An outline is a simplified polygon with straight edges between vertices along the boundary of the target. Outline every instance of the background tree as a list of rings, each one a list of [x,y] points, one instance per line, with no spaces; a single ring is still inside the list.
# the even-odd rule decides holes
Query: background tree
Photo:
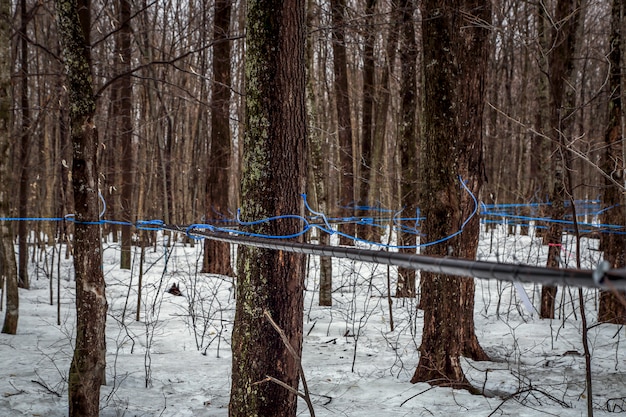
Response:
[[[340,200],[345,204],[352,204],[355,200],[355,185],[353,161],[353,131],[351,113],[348,77],[345,27],[346,11],[346,0],[331,0],[332,26],[332,32],[334,88],[337,118],[337,125],[339,148],[339,158],[340,162],[339,175],[341,187]],[[340,226],[342,233],[352,236],[356,236],[356,228],[354,223],[348,222]],[[340,243],[344,245],[352,245],[352,240],[340,235]]]
[[[478,242],[478,217],[465,224],[475,206],[471,196],[462,187],[461,180],[475,196],[479,195],[483,179],[482,150],[482,120],[484,104],[484,70],[488,64],[491,11],[490,1],[481,0],[459,0],[442,5],[437,1],[422,1],[424,82],[423,138],[420,171],[420,206],[425,218],[422,224],[422,232],[430,243],[449,236],[466,226],[462,233],[445,242],[425,247],[423,253],[441,256],[452,255],[474,259]],[[411,382],[423,382],[460,388],[471,388],[464,375],[459,358],[463,353],[478,359],[486,358],[475,337],[473,326],[473,280],[465,278],[422,272],[422,292],[421,305],[424,310],[424,324],[419,363]]]
[[[27,8],[26,0],[19,0],[20,24],[19,33],[20,56],[19,65],[20,93],[20,118],[21,135],[19,145],[19,196],[18,217],[23,218],[29,217],[29,165],[31,130],[31,118],[29,88],[29,71],[28,24],[30,17]],[[30,283],[28,272],[28,259],[29,251],[28,246],[29,222],[21,221],[18,225],[18,262],[19,284],[20,288],[30,288]]]
[[[232,158],[231,153],[230,114],[230,86],[231,82],[230,63],[231,57],[229,35],[231,0],[216,0],[213,31],[213,76],[211,106],[211,135],[208,166],[206,213],[207,220],[214,220],[221,221],[228,218],[229,208],[229,196]],[[233,275],[230,257],[230,247],[228,243],[214,241],[206,239],[205,244],[205,271],[229,276]]]
[[[10,185],[12,176],[9,168],[9,146],[11,142],[11,107],[12,103],[11,84],[11,57],[10,40],[12,35],[11,18],[11,0],[0,0],[0,218],[10,218],[9,206],[11,193]],[[7,303],[2,333],[16,334],[18,324],[19,312],[18,274],[15,256],[12,230],[9,222],[2,220],[0,224],[0,288],[3,288],[6,281],[6,295]]]
[[[609,116],[605,136],[605,148],[602,168],[607,175],[602,195],[603,204],[610,208],[603,212],[603,224],[626,225],[626,200],[624,190],[626,166],[624,158],[626,146],[624,142],[622,131],[624,124],[624,115],[622,105],[622,79],[624,79],[622,60],[622,34],[624,14],[624,5],[622,1],[614,0],[612,4],[610,47],[609,59],[610,63],[610,76],[608,82],[609,95],[608,110]],[[622,268],[626,266],[626,235],[619,233],[612,233],[601,234],[601,248],[604,254],[604,259],[610,262],[612,268]],[[609,291],[602,291],[600,295],[600,303],[598,315],[598,320],[615,323],[626,324],[626,306],[620,301],[620,297]],[[626,295],[622,292],[621,296],[622,301]]]
[[[117,30],[114,35],[115,41],[115,79],[111,88],[111,112],[112,128],[115,132],[113,140],[115,145],[111,149],[116,154],[112,159],[115,165],[116,174],[119,173],[119,180],[121,191],[118,208],[113,212],[119,215],[118,219],[127,222],[134,223],[135,219],[134,213],[133,194],[135,174],[135,150],[133,146],[132,94],[133,90],[131,69],[132,53],[131,43],[132,39],[131,16],[131,4],[129,0],[118,0],[115,5],[117,10]],[[124,269],[131,269],[131,260],[132,226],[121,225],[121,244],[120,267]]]
[[[375,26],[375,17],[376,0],[365,0],[365,6],[362,31],[362,83],[360,131],[360,138],[358,182],[358,200],[354,203],[364,206],[374,205],[370,198],[375,186],[372,182],[375,170],[373,156],[375,146],[374,137],[375,99],[376,81],[374,53],[374,45],[376,37]],[[373,239],[372,228],[363,224],[358,226],[357,235],[362,239]],[[367,211],[362,215],[367,216],[372,215]]]
[[[76,337],[74,353],[69,374],[68,389],[70,417],[91,417],[99,415],[100,386],[103,381],[105,365],[105,328],[107,305],[103,272],[98,203],[98,174],[96,157],[97,143],[97,133],[94,122],[96,107],[93,92],[89,53],[89,46],[86,41],[85,32],[90,30],[89,4],[82,4],[80,18],[78,3],[74,0],[57,0],[56,6],[60,40],[62,44],[70,106],[70,132],[73,148],[72,177],[74,196],[75,229],[74,234],[74,266],[76,278]]]
[[[403,217],[416,217],[418,202],[418,150],[417,123],[416,116],[418,111],[417,88],[417,72],[418,50],[415,36],[414,17],[415,6],[413,0],[401,0],[399,4],[402,26],[400,49],[401,73],[401,99],[399,145],[401,182],[400,189],[400,201],[403,212]],[[396,297],[416,297],[416,271],[404,268],[398,268],[398,279]],[[414,246],[417,242],[417,235],[409,228],[415,228],[416,222],[407,224],[409,231],[399,230],[399,246]],[[400,249],[401,252],[416,253],[416,249]]]
[[[551,173],[552,177],[550,197],[550,216],[554,221],[550,223],[546,239],[549,246],[547,263],[548,267],[557,268],[561,267],[561,257],[563,225],[557,220],[563,220],[565,213],[565,201],[572,184],[566,184],[566,171],[567,159],[571,158],[568,146],[568,129],[572,122],[571,117],[574,108],[570,86],[572,73],[574,69],[574,54],[576,50],[581,10],[581,0],[558,0],[556,6],[552,36],[551,48],[548,52],[548,76],[550,96],[549,135],[552,144]],[[555,300],[557,290],[556,286],[542,286],[540,316],[544,318],[554,318]]]
[[[284,214],[303,214],[303,204],[300,194],[305,191],[306,169],[305,49],[306,41],[304,1],[271,0],[267,1],[248,1],[247,6],[246,82],[246,129],[244,141],[244,167],[241,186],[241,215],[244,222]],[[302,255],[241,246],[238,254],[236,311],[232,341],[233,359],[231,395],[229,409],[229,416],[295,416],[297,399],[293,393],[274,383],[258,384],[269,375],[296,389],[299,381],[298,364],[263,315],[266,310],[284,331],[289,342],[299,355],[302,349],[303,313],[303,299],[305,259]],[[301,223],[292,219],[284,219],[276,222],[259,224],[248,228],[253,232],[273,235],[290,234],[301,230]]]

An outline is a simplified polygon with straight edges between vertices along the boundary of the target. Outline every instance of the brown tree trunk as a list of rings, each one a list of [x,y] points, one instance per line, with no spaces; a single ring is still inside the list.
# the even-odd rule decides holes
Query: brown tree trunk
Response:
[[[391,182],[389,178],[393,176],[392,170],[388,169],[390,157],[389,153],[394,137],[394,131],[388,128],[389,110],[392,96],[395,63],[402,18],[398,4],[394,0],[388,26],[388,33],[385,37],[386,41],[384,62],[380,71],[379,81],[375,87],[375,98],[373,108],[372,147],[371,168],[369,172],[369,178],[365,179],[368,185],[367,204],[376,207],[390,207],[392,200],[395,205],[396,200],[391,198]],[[367,240],[380,242],[384,229],[380,227],[368,227],[368,232],[365,236]],[[374,218],[375,224],[381,224],[384,220],[382,211],[375,209],[368,216]]]
[[[362,96],[362,106],[361,133],[360,138],[361,142],[359,158],[360,162],[358,176],[360,180],[358,186],[359,200],[355,203],[366,207],[374,203],[370,198],[370,190],[373,194],[374,185],[371,181],[374,169],[373,165],[374,131],[374,106],[375,84],[374,47],[375,34],[374,29],[374,12],[377,0],[366,0],[363,34],[364,41],[363,45]],[[360,224],[357,228],[357,234],[359,238],[369,240],[373,238],[371,225]],[[366,217],[372,216],[372,212],[367,211],[357,214]]]
[[[331,0],[333,31],[332,29],[333,49],[334,88],[337,116],[337,126],[339,142],[340,175],[341,189],[340,187],[341,199],[344,204],[352,204],[355,200],[353,161],[353,134],[349,93],[345,36],[345,14],[346,4],[345,0]],[[355,237],[356,231],[355,223],[348,222],[339,226],[342,234]],[[353,245],[353,240],[340,234],[340,245]]]
[[[118,78],[112,87],[117,92],[113,94],[116,100],[112,107],[113,112],[111,116],[114,124],[113,128],[116,134],[115,143],[119,146],[114,149],[116,161],[120,161],[121,172],[118,177],[120,182],[121,193],[119,214],[121,218],[117,219],[125,222],[134,223],[135,219],[134,213],[133,192],[135,181],[135,150],[132,144],[133,138],[132,105],[131,58],[131,40],[132,32],[130,24],[131,12],[131,5],[129,0],[118,0],[117,6],[119,26],[115,36],[116,48],[116,65]],[[133,227],[129,225],[121,225],[121,244],[120,267],[124,269],[131,269],[131,244]]]
[[[9,210],[9,197],[11,193],[10,187],[12,183],[9,165],[9,150],[11,127],[11,109],[12,105],[11,86],[11,61],[10,41],[12,33],[10,22],[11,16],[11,0],[0,0],[0,218],[10,217]],[[7,302],[2,333],[16,334],[18,325],[19,311],[18,274],[13,241],[13,234],[9,222],[0,220],[0,289],[6,281],[6,298]]]
[[[624,146],[622,132],[623,117],[621,84],[623,75],[620,70],[621,66],[622,39],[620,35],[621,21],[624,11],[623,1],[613,0],[612,11],[609,62],[610,60],[610,74],[608,88],[610,92],[608,111],[608,122],[604,137],[605,141],[602,169],[613,181],[605,178],[602,201],[605,206],[611,208],[603,212],[602,223],[626,226],[626,200],[621,189],[614,183],[625,185],[625,164],[624,155]],[[600,295],[600,302],[598,314],[598,320],[617,324],[626,324],[626,306],[623,302],[626,298],[626,293],[616,294],[610,291],[602,291]],[[601,247],[606,261],[610,262],[612,268],[622,268],[626,266],[626,238],[623,234],[613,233],[609,230],[601,235]]]
[[[231,170],[231,139],[229,122],[230,118],[230,86],[231,82],[229,29],[231,6],[231,0],[217,0],[215,4],[215,11],[213,35],[213,75],[211,111],[211,141],[208,166],[207,191],[206,198],[206,221],[220,222],[228,212],[229,204],[229,189]],[[205,239],[204,271],[224,275],[233,276],[230,257],[230,244]]]
[[[413,16],[415,7],[414,0],[401,0],[399,5],[401,14],[401,38],[400,53],[401,77],[401,99],[399,144],[400,162],[400,195],[401,205],[403,209],[402,216],[411,218],[417,216],[418,198],[417,192],[418,186],[418,144],[416,116],[417,102],[417,63],[418,53]],[[416,297],[416,274],[414,269],[398,268],[398,277],[396,293],[396,297]],[[416,221],[402,222],[407,227],[407,231],[400,229],[398,242],[400,246],[415,246],[417,242]],[[410,253],[416,253],[416,248],[401,248],[399,252]]]
[[[455,237],[424,247],[424,254],[441,256],[452,255],[474,259],[478,242],[478,217],[474,216],[468,221],[475,207],[474,199],[462,187],[461,180],[466,181],[466,186],[475,196],[479,194],[483,179],[482,142],[482,116],[484,104],[484,69],[487,65],[489,53],[489,31],[487,26],[491,19],[490,2],[473,0],[448,2],[443,7],[441,2],[430,0],[422,3],[424,55],[425,104],[424,109],[424,138],[422,148],[420,206],[425,217],[422,228],[428,242],[435,242],[452,235],[464,227],[463,232]],[[478,359],[486,358],[475,337],[473,319],[473,280],[439,274],[422,272],[422,292],[421,305],[424,310],[424,324],[419,363],[411,382],[423,382],[473,390],[464,375],[459,359],[460,355],[467,354]],[[470,10],[472,21],[486,22],[484,26],[468,23]]]
[[[291,1],[275,0],[261,2],[250,0],[247,5],[246,88],[246,134],[244,140],[244,168],[241,185],[242,197],[241,217],[246,221],[284,214],[303,214],[303,204],[300,194],[305,191],[306,171],[305,46],[306,41],[305,20],[305,1]],[[296,416],[297,395],[276,384],[262,381],[271,376],[298,390],[299,366],[263,315],[266,310],[284,331],[291,346],[300,355],[302,349],[303,325],[303,300],[305,259],[302,255],[264,249],[240,246],[238,257],[238,282],[235,321],[232,340],[233,360],[231,393],[229,411],[230,417],[281,416]],[[294,233],[302,229],[299,221],[285,220],[252,226],[249,231],[273,235]]]
[[[552,27],[552,47],[548,53],[548,75],[550,86],[550,136],[552,140],[552,148],[551,171],[552,178],[549,213],[552,220],[557,220],[550,223],[546,239],[549,246],[547,266],[553,268],[559,268],[562,241],[563,225],[557,221],[564,219],[565,212],[564,207],[566,196],[565,160],[568,156],[568,152],[566,135],[568,126],[571,122],[568,118],[571,111],[566,90],[574,67],[574,54],[576,47],[578,27],[580,19],[580,6],[581,0],[558,0],[554,20],[560,24]],[[557,288],[553,286],[543,286],[542,291],[540,314],[540,318],[554,318],[555,299]]]
[[[20,7],[20,81],[21,87],[20,96],[21,118],[21,131],[19,161],[19,196],[18,217],[26,219],[29,215],[28,205],[29,197],[29,164],[31,119],[28,89],[28,76],[29,69],[27,32],[28,16],[26,5],[26,0],[20,0]],[[22,288],[29,288],[30,284],[28,272],[28,243],[29,223],[21,220],[18,224],[18,245],[19,249],[18,260],[19,286]]]
[[[88,6],[81,10],[81,19],[76,2],[69,0],[58,0],[56,4],[58,25],[67,77],[67,85],[70,107],[70,132],[73,150],[72,178],[75,204],[74,265],[76,277],[76,312],[77,316],[75,349],[70,369],[68,383],[69,417],[91,417],[99,415],[100,388],[105,368],[105,328],[107,305],[102,267],[98,198],[98,174],[96,162],[97,136],[93,118],[96,108],[92,87],[89,53],[84,30],[90,27],[84,14],[90,11]]]
[[[309,127],[316,127],[321,129],[309,128],[309,157],[308,174],[309,178],[308,185],[308,203],[322,213],[327,213],[329,190],[331,186],[329,179],[328,166],[331,159],[331,153],[329,149],[327,136],[323,134],[326,116],[323,100],[318,99],[317,92],[323,83],[324,75],[319,73],[322,71],[315,72],[314,45],[313,37],[309,36],[307,40],[307,53],[306,60],[309,77],[307,77],[307,99],[309,115]],[[321,256],[319,272],[319,306],[332,306],[332,257]],[[310,27],[320,24],[312,10],[312,1],[308,1],[307,26]],[[330,245],[330,233],[319,230],[319,245]],[[325,65],[320,65],[321,69],[325,70]]]

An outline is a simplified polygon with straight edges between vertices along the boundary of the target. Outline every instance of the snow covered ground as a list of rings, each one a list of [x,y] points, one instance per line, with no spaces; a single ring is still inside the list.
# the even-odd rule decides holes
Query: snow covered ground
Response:
[[[373,417],[378,416],[542,416],[587,416],[584,363],[577,289],[559,289],[557,319],[550,321],[531,316],[512,285],[493,281],[477,281],[475,318],[478,338],[493,361],[475,362],[463,359],[464,369],[472,384],[490,394],[482,397],[463,391],[409,383],[418,361],[417,349],[421,340],[422,312],[415,309],[415,300],[394,298],[391,318],[388,301],[387,275],[395,282],[395,267],[334,260],[334,307],[317,307],[317,258],[310,257],[306,292],[303,365],[317,416]],[[110,243],[104,245],[104,266],[109,304],[107,327],[107,385],[102,387],[101,417],[227,416],[231,367],[230,338],[234,313],[233,286],[232,279],[199,273],[201,245],[191,247],[178,242],[169,248],[161,244],[146,250],[139,322],[135,320],[140,250],[135,251],[132,271],[119,270],[119,246]],[[31,264],[32,290],[20,292],[20,319],[18,336],[0,335],[0,416],[67,416],[67,376],[72,354],[74,326],[74,286],[71,260],[57,259],[58,248],[35,253],[36,262]],[[585,289],[592,357],[594,414],[599,417],[626,413],[626,355],[624,327],[612,325],[596,325],[597,291]],[[544,263],[547,250],[538,240],[527,236],[505,236],[503,227],[483,234],[478,258],[505,262]],[[590,267],[599,261],[598,241],[582,240],[583,266]],[[538,306],[539,287],[525,286],[531,300]],[[573,247],[570,243],[564,253],[564,262],[573,267]],[[164,291],[177,282],[185,296],[174,296]],[[56,290],[59,273],[61,289],[60,315],[57,319]],[[304,401],[298,405],[300,415],[309,415]],[[50,277],[55,302],[50,303]]]

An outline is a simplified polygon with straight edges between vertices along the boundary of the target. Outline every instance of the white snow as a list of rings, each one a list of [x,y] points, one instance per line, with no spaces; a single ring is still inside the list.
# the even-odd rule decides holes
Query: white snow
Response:
[[[472,395],[465,391],[409,383],[417,364],[423,313],[415,309],[416,300],[393,298],[393,321],[396,328],[391,332],[388,301],[387,272],[395,282],[395,268],[334,259],[334,306],[317,307],[318,258],[310,257],[305,307],[303,367],[317,416],[373,417],[378,416],[540,416],[586,416],[585,370],[577,289],[559,287],[557,320],[548,321],[530,315],[512,284],[477,280],[475,314],[477,338],[493,360],[485,363],[461,359],[467,376],[475,386],[485,390],[490,396]],[[103,253],[109,312],[107,323],[107,385],[102,387],[101,417],[227,416],[231,369],[230,339],[234,313],[233,284],[230,278],[200,273],[201,245],[190,247],[178,242],[166,249],[162,239],[158,246],[146,249],[140,321],[135,321],[140,250],[135,247],[132,272],[119,270],[119,247],[115,244],[105,244]],[[66,381],[72,355],[75,320],[73,301],[75,293],[71,261],[62,256],[60,268],[56,251],[36,252],[36,262],[31,264],[32,290],[20,290],[20,318],[17,336],[0,334],[0,416],[64,416],[68,414]],[[626,411],[626,355],[624,327],[596,323],[597,291],[584,289],[592,357],[594,416],[607,416]],[[544,263],[547,250],[536,237],[506,236],[502,227],[492,232],[483,232],[478,259],[537,264]],[[583,267],[593,267],[600,259],[596,240],[582,240]],[[563,261],[574,267],[574,241],[570,237]],[[59,272],[61,279],[61,316],[57,326],[56,287]],[[524,285],[531,301],[538,306],[539,286]],[[165,292],[174,282],[179,284],[184,296],[179,298]],[[298,405],[299,415],[310,415],[303,400]],[[54,305],[50,305],[50,273],[53,279]]]

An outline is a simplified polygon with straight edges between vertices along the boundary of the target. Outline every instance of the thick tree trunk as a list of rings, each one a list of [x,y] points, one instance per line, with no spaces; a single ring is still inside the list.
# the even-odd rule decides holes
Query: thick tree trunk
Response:
[[[222,221],[227,214],[229,207],[229,189],[231,170],[231,140],[229,120],[230,112],[230,87],[231,81],[229,28],[230,22],[231,0],[217,0],[215,4],[215,11],[213,35],[213,73],[214,81],[212,85],[211,120],[211,142],[209,154],[206,203],[206,221]],[[230,257],[230,244],[206,239],[205,242],[204,271],[224,275],[233,276]]]
[[[352,204],[355,200],[353,157],[353,133],[349,93],[345,36],[345,14],[346,4],[345,0],[331,0],[332,18],[333,28],[332,33],[334,84],[335,97],[337,116],[337,125],[339,144],[340,174],[340,195],[344,204]],[[355,224],[351,222],[340,225],[340,231],[344,234],[355,237],[356,231]],[[353,245],[352,239],[340,235],[340,245]]]
[[[417,103],[417,63],[418,51],[416,41],[413,15],[415,7],[413,0],[401,0],[399,5],[401,13],[401,40],[400,53],[401,77],[401,97],[399,150],[400,156],[400,198],[403,209],[403,217],[416,217],[418,203],[417,199],[418,179],[418,145],[416,115]],[[416,274],[414,269],[398,268],[398,276],[396,297],[416,297]],[[408,231],[400,229],[398,242],[400,246],[413,246],[417,244],[416,221],[405,222]],[[400,252],[415,253],[415,248],[400,249]]]
[[[96,109],[92,86],[89,54],[83,28],[90,25],[81,26],[77,4],[72,0],[57,0],[56,5],[59,31],[67,77],[67,85],[70,107],[70,132],[73,148],[72,178],[74,194],[75,231],[74,266],[76,277],[76,338],[74,354],[69,374],[68,388],[70,417],[93,417],[99,414],[100,388],[105,368],[105,326],[107,305],[102,267],[98,198],[98,174],[96,162],[97,134],[93,119]],[[89,13],[89,7],[82,12]]]
[[[305,1],[272,0],[262,2],[249,0],[247,8],[246,93],[246,134],[244,140],[244,170],[241,183],[242,197],[241,214],[244,222],[282,214],[303,214],[303,204],[300,195],[305,190],[306,170],[305,47]],[[297,395],[276,384],[262,381],[271,376],[298,390],[299,381],[298,364],[263,315],[264,311],[268,311],[285,333],[293,349],[300,355],[302,348],[304,272],[305,259],[302,255],[249,247],[240,246],[238,257],[238,280],[235,322],[232,339],[233,361],[231,394],[229,412],[230,417],[281,416],[296,416]],[[295,233],[303,226],[292,218],[250,227],[250,231],[272,235]]]
[[[10,22],[11,18],[11,0],[0,0],[0,217],[10,217],[9,210],[9,198],[11,194],[10,188],[12,183],[9,165],[9,150],[11,126],[11,108],[12,104],[11,87],[11,61],[10,41],[12,33]],[[16,334],[18,325],[19,311],[18,274],[13,241],[13,234],[9,222],[0,220],[0,289],[3,282],[6,282],[6,298],[7,302],[2,333]]]
[[[478,218],[467,221],[474,211],[476,203],[460,182],[460,177],[475,196],[479,194],[483,179],[482,142],[482,116],[484,104],[484,69],[488,63],[489,34],[487,26],[468,24],[467,19],[471,10],[472,21],[491,22],[491,2],[475,0],[448,2],[443,6],[435,0],[422,2],[424,53],[425,104],[424,109],[424,137],[422,149],[420,206],[425,217],[422,228],[428,242],[434,242],[452,235],[465,227],[460,235],[424,248],[424,254],[442,256],[451,255],[474,259],[478,242]],[[474,332],[473,314],[474,282],[465,278],[422,272],[422,292],[421,305],[424,310],[424,325],[419,363],[411,382],[423,382],[473,390],[463,374],[459,359],[460,355],[467,354],[477,359],[487,359],[479,345]]]
[[[611,33],[610,42],[611,48],[609,56],[610,66],[609,89],[610,93],[608,111],[608,122],[605,134],[605,146],[602,170],[616,182],[626,186],[624,177],[626,169],[624,157],[624,150],[626,146],[623,142],[622,128],[623,118],[621,83],[624,76],[620,71],[622,58],[622,38],[625,34],[620,35],[621,21],[624,11],[623,1],[614,0],[612,8]],[[626,225],[626,198],[623,191],[612,181],[605,179],[605,186],[603,190],[603,204],[611,209],[604,210],[602,224]],[[626,300],[626,293],[622,292],[621,296],[609,291],[601,291],[598,320],[618,324],[626,324],[626,305],[619,299]],[[626,266],[626,235],[608,232],[601,235],[601,249],[604,254],[604,259],[610,262],[612,268],[622,268]]]

